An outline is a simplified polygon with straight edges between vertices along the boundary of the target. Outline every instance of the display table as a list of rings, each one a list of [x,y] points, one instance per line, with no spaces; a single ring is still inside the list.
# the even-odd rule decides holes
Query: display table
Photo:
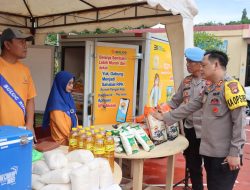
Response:
[[[115,162],[114,165],[114,171],[113,176],[115,185],[116,184],[120,184],[122,177],[122,171],[119,165]],[[57,149],[63,150],[66,154],[68,151],[68,146],[61,146],[58,148]]]
[[[119,154],[115,152],[115,157],[117,158],[128,159],[132,161],[132,165],[133,165],[132,169],[133,181],[133,190],[140,190],[142,189],[143,177],[143,167],[144,159],[155,158],[167,157],[167,165],[166,186],[166,190],[172,190],[173,188],[174,165],[174,155],[181,152],[187,148],[188,146],[188,142],[187,140],[184,136],[180,135],[173,141],[168,141],[159,145],[157,145],[154,149],[149,152],[147,152],[141,149],[138,153],[132,155],[128,155],[124,153]],[[99,125],[95,126],[98,128],[102,127],[106,129],[113,129],[111,125]]]

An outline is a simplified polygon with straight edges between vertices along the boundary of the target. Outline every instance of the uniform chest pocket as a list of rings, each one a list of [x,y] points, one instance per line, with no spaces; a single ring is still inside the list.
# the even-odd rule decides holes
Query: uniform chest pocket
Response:
[[[219,117],[224,115],[228,110],[228,108],[225,101],[224,101],[219,97],[211,97],[209,100],[207,109],[210,109],[208,110],[207,110],[212,116]]]

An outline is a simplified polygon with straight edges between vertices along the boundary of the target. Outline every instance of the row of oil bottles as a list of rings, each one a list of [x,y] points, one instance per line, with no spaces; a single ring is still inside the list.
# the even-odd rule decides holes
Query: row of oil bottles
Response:
[[[77,149],[84,149],[89,150],[94,154],[95,158],[106,158],[109,162],[111,168],[114,173],[114,146],[115,146],[113,137],[111,132],[106,132],[104,128],[98,128],[100,129],[95,128],[95,126],[86,127],[80,126],[75,127],[77,128],[72,128],[69,138],[69,151],[71,151]]]

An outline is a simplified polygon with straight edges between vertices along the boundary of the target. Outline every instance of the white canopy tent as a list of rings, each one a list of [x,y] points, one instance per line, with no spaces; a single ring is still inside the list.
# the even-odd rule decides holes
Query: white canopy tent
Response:
[[[198,12],[194,0],[110,0],[106,1],[94,0],[10,0],[0,0],[0,31],[7,27],[17,27],[23,29],[24,32],[31,33],[35,36],[35,44],[40,45],[44,43],[44,40],[47,34],[53,32],[68,32],[75,31],[94,30],[97,28],[104,30],[112,27],[117,28],[122,28],[126,26],[135,27],[143,25],[150,27],[159,23],[164,24],[166,27],[168,38],[171,46],[174,72],[174,78],[177,85],[185,73],[176,71],[184,70],[183,57],[184,48],[193,46],[193,18]]]

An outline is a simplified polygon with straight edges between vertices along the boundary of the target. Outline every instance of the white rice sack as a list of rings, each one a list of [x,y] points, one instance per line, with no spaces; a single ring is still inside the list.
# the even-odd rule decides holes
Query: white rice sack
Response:
[[[51,170],[58,169],[60,169],[66,167],[68,163],[68,161],[65,155],[62,151],[58,150],[53,150],[51,151],[45,152],[44,155],[45,161]]]
[[[40,179],[40,180],[42,183],[51,184],[66,184],[70,182],[69,171],[68,169],[56,169],[58,170],[53,170],[47,173],[42,175]]]
[[[99,183],[100,167],[100,163],[99,159],[94,159],[94,160],[86,164],[86,165],[89,169],[89,175],[90,179],[89,183],[90,181],[92,188],[92,190],[99,190]]]
[[[92,187],[90,182],[89,169],[86,165],[84,165],[80,167],[72,170],[70,174],[70,177],[72,190],[92,190]]]
[[[120,186],[118,184],[114,184],[110,186],[109,187],[100,189],[101,190],[122,190]]]
[[[133,131],[132,133],[130,130],[125,129],[121,129],[120,131],[120,135],[122,143],[123,146],[125,150],[127,155],[135,154],[135,153],[139,152],[139,148],[134,137]]]
[[[50,184],[45,186],[40,190],[71,190],[71,185],[69,184]]]
[[[130,129],[134,134],[136,139],[142,146],[145,151],[149,151],[152,150],[155,146],[146,133],[139,125],[138,125],[134,126],[134,127]]]
[[[68,162],[68,164],[66,168],[70,170],[75,169],[82,166],[82,165],[84,165],[79,162]]]
[[[32,174],[32,189],[36,190],[40,190],[41,188],[45,186],[45,184],[44,184],[39,181],[40,177],[40,175],[34,174]]]
[[[46,163],[44,162],[46,161],[41,160],[34,162],[32,165],[32,173],[35,174],[41,175],[50,171],[50,170]]]
[[[67,157],[68,161],[73,162],[79,162],[85,164],[93,160],[94,158],[94,156],[91,151],[87,150],[79,149],[81,150],[77,150],[71,151],[71,152],[67,154]]]
[[[98,159],[100,164],[100,189],[109,187],[110,186],[114,183],[112,171],[108,161],[105,159]]]

